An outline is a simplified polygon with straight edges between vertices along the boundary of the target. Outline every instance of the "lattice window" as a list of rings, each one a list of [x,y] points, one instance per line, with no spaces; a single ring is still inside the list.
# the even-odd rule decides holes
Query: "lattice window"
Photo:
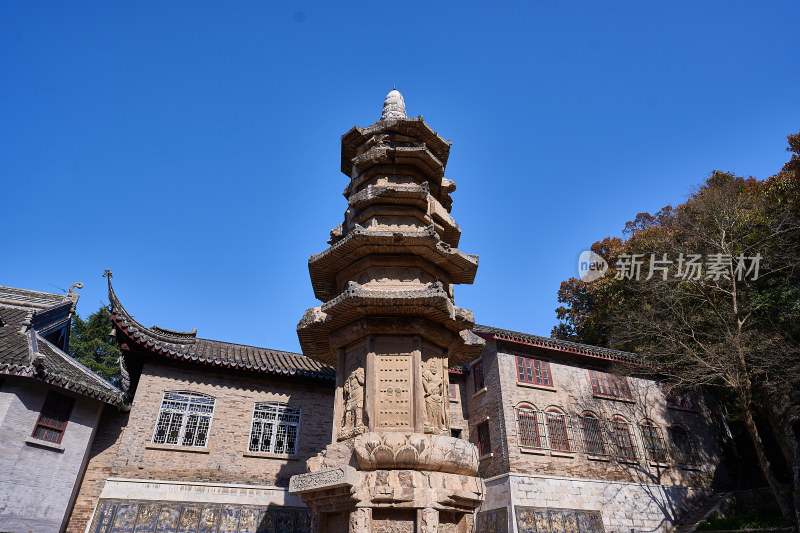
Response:
[[[664,393],[666,401],[668,407],[691,410],[696,410],[696,403],[694,399],[694,393],[689,390],[668,389],[664,388]]]
[[[489,424],[488,420],[477,426],[478,445],[479,451],[479,455],[483,456],[487,455],[491,453],[491,444],[490,437]]]
[[[201,393],[185,391],[169,391],[164,393],[157,423],[153,433],[152,442],[156,444],[164,444],[199,447],[206,447],[215,404],[215,398]]]
[[[688,431],[681,426],[674,425],[670,429],[673,445],[673,450],[676,461],[685,464],[697,464],[700,460],[692,437]]]
[[[638,458],[635,445],[632,437],[631,424],[620,417],[615,417],[610,423],[611,431],[616,449],[616,454],[618,458],[636,461]]]
[[[632,399],[632,395],[626,377],[624,376],[618,376],[605,372],[593,370],[589,370],[593,393],[597,395],[615,398]]]
[[[526,403],[516,408],[519,445],[524,448],[541,449],[548,449],[557,451],[570,452],[574,450],[574,443],[571,418],[555,407],[546,411],[538,411]]]
[[[667,455],[665,443],[659,428],[649,421],[645,420],[640,425],[645,453],[646,458],[651,461],[660,462],[667,462]]]
[[[60,444],[74,404],[74,399],[52,391],[47,395],[40,414],[33,432],[32,437],[43,440]]]
[[[587,412],[580,416],[580,424],[582,435],[582,439],[585,453],[592,455],[605,456],[610,455],[609,451],[609,447],[606,440],[603,428],[603,423],[597,416],[592,413]]]
[[[546,447],[545,430],[542,414],[526,404],[517,408],[518,432],[519,446],[529,448],[541,449]]]
[[[472,365],[472,371],[474,383],[474,388],[476,392],[484,388],[485,388],[484,374],[483,369],[483,360],[481,359]]]
[[[568,417],[563,413],[555,409],[549,409],[546,413],[547,426],[550,448],[552,450],[567,452],[572,451],[572,444],[571,425]]]
[[[456,388],[457,387],[456,383],[455,383],[451,381],[449,383],[449,399],[451,400],[455,400],[457,399],[457,395]]]
[[[301,408],[278,402],[260,402],[255,404],[248,448],[249,452],[261,452],[290,455],[297,455],[298,438],[301,416]]]
[[[651,461],[661,462],[665,462],[667,458],[666,448],[664,440],[661,434],[661,430],[650,421],[643,421],[640,425],[640,429],[646,458]]]
[[[516,356],[516,360],[518,376],[518,381],[521,382],[541,385],[546,386],[553,386],[551,375],[549,362],[527,357],[520,356]]]

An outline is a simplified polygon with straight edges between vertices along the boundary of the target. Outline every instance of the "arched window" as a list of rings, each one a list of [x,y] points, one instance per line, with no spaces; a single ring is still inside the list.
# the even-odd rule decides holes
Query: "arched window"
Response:
[[[536,411],[535,408],[527,404],[522,404],[516,408],[518,427],[519,446],[523,447],[540,449],[544,447],[542,440],[544,433],[543,423],[540,412]]]
[[[679,463],[688,464],[696,464],[698,461],[698,455],[691,435],[684,427],[677,425],[673,425],[670,429],[675,457]]]
[[[661,434],[661,430],[655,424],[648,420],[644,420],[639,424],[645,450],[645,454],[648,460],[658,462],[667,462],[667,455],[664,440]]]
[[[616,454],[618,458],[633,461],[637,460],[636,448],[632,436],[630,423],[620,416],[615,416],[610,423],[610,427],[616,449]]]
[[[580,417],[581,430],[583,435],[583,442],[586,454],[594,455],[609,455],[608,449],[603,430],[602,422],[598,416],[591,412],[586,411]]]
[[[566,415],[560,410],[556,408],[549,408],[546,413],[547,425],[550,444],[550,449],[558,451],[568,452],[572,451],[570,432],[571,428],[568,423]]]
[[[287,455],[296,455],[301,415],[301,408],[278,402],[259,402],[255,403],[248,450],[252,452],[260,452]]]
[[[169,391],[164,393],[157,422],[153,433],[152,442],[156,444],[164,444],[199,447],[206,447],[215,404],[215,398],[205,394],[187,391]]]

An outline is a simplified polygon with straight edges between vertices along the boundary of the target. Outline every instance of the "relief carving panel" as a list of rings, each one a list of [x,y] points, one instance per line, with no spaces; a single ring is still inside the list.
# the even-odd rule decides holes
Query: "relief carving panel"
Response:
[[[515,511],[518,533],[604,533],[604,527],[600,511],[517,506]]]
[[[228,504],[210,504],[182,502],[122,500],[100,500],[97,513],[89,530],[92,533],[184,533],[309,533],[311,529],[311,516],[309,510],[283,507],[265,507]]]

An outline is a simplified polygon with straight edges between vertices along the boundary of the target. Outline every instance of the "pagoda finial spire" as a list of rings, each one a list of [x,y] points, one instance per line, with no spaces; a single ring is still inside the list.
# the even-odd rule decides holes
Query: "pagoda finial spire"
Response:
[[[401,93],[393,85],[393,90],[388,93],[384,102],[381,120],[407,118],[404,99]]]

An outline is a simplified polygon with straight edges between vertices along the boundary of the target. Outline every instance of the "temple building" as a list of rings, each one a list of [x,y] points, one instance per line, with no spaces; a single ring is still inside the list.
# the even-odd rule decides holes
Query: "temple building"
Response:
[[[642,364],[638,355],[475,324],[472,312],[455,305],[453,286],[474,281],[479,259],[458,249],[461,229],[450,214],[455,184],[444,175],[451,146],[420,118],[407,118],[403,96],[395,89],[387,95],[380,120],[366,128],[354,127],[342,137],[342,172],[347,176],[345,220],[332,230],[328,248],[308,260],[314,295],[323,303],[306,311],[297,327],[302,354],[199,338],[196,331],[183,332],[139,324],[121,303],[107,271],[112,324],[127,367],[124,406],[104,410],[66,531],[75,533],[238,532],[425,533],[512,532],[519,533],[668,531],[714,501],[733,482],[725,460],[728,439],[724,419],[712,399],[701,391],[669,392],[652,379],[614,374],[615,363]]]
[[[115,409],[123,403],[122,391],[75,360],[65,352],[70,334],[70,324],[78,299],[75,289],[84,286],[77,282],[63,295],[0,286],[0,532],[20,532],[55,533],[63,530],[75,500],[104,407]]]

